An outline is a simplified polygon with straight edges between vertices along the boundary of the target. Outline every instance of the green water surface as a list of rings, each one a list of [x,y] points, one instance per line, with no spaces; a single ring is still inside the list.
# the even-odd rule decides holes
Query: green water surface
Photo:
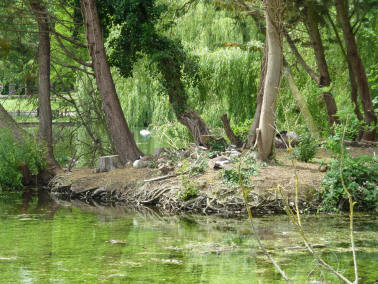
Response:
[[[55,202],[44,192],[27,191],[18,193],[0,193],[0,283],[263,283],[284,283],[272,265],[259,250],[255,241],[252,237],[247,219],[241,218],[240,220],[201,216],[164,216],[150,209],[138,210],[128,207],[116,206],[112,207],[92,206],[76,201],[71,203]],[[263,243],[286,272],[294,283],[340,283],[334,276],[321,269],[314,260],[305,250],[293,247],[304,246],[285,215],[255,218],[255,223]],[[303,224],[309,237],[314,244],[323,244],[325,248],[316,249],[320,255],[337,269],[353,280],[353,263],[348,241],[348,216],[323,215],[304,217]],[[360,279],[360,283],[374,283],[378,279],[377,218],[372,215],[357,215],[355,232]]]

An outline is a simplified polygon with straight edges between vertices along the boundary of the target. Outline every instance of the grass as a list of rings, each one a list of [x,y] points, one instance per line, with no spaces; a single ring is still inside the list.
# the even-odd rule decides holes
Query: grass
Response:
[[[5,99],[0,97],[0,102],[4,108],[8,111],[18,111],[16,110],[25,111],[34,111],[36,110],[38,106],[38,102],[37,98],[30,99],[20,98],[13,98],[11,99],[7,98]],[[51,102],[51,106],[53,110],[60,109],[60,107],[59,100],[52,98]]]

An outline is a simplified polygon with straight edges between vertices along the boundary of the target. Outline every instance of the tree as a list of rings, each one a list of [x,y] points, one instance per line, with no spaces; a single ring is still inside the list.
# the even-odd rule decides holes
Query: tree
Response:
[[[282,42],[281,4],[281,0],[264,0],[265,8],[266,30],[266,38],[268,46],[267,70],[264,87],[264,92],[261,110],[261,115],[258,129],[257,130],[257,139],[258,153],[257,158],[264,161],[268,160],[271,155],[275,130],[275,113],[277,93],[280,86],[283,55]]]
[[[376,135],[376,128],[377,118],[374,112],[370,91],[366,74],[366,72],[361,59],[356,42],[354,33],[351,26],[349,19],[348,6],[348,0],[335,0],[335,5],[337,13],[337,17],[343,32],[345,45],[347,52],[347,59],[350,63],[352,70],[354,76],[357,84],[357,86],[364,112],[364,118],[365,122],[369,129],[363,132],[362,139],[369,141],[375,141]]]
[[[189,58],[180,43],[159,34],[156,28],[156,24],[165,7],[156,3],[158,1],[149,1],[141,0],[133,1],[132,5],[127,1],[121,1],[117,2],[106,0],[99,0],[97,4],[104,31],[105,37],[109,36],[111,28],[121,27],[119,35],[110,41],[110,45],[113,50],[110,55],[109,61],[111,65],[117,67],[123,77],[127,77],[131,75],[134,63],[140,58],[142,53],[146,54],[152,62],[156,63],[163,78],[163,84],[167,91],[169,97],[169,101],[179,122],[186,126],[189,130],[197,144],[204,144],[201,136],[211,134],[206,124],[199,114],[190,107],[187,102],[187,96],[182,78],[182,72],[188,71],[187,75],[194,77],[196,76],[195,62]]]
[[[317,83],[320,88],[325,88],[330,87],[331,81],[329,73],[323,45],[315,13],[315,6],[305,4],[305,8],[303,10],[303,16],[315,55],[316,62],[319,73]],[[333,96],[329,90],[323,92],[323,98],[326,106],[328,117],[329,122],[331,127],[334,123],[338,123],[337,112],[337,108],[335,100]]]
[[[93,67],[98,88],[103,100],[103,105],[106,116],[107,125],[109,129],[115,148],[123,163],[136,160],[142,155],[135,142],[133,135],[129,129],[122,110],[116,91],[105,51],[103,38],[95,0],[81,0],[81,6],[86,28],[86,36],[90,55],[92,59]]]
[[[50,22],[48,13],[43,1],[31,0],[29,2],[33,14],[38,24],[39,45],[38,48],[39,81],[38,86],[39,110],[39,127],[38,134],[41,141],[44,141],[47,147],[47,160],[50,165],[50,167],[59,169],[60,167],[54,158],[52,132],[52,115],[50,99],[50,27],[49,29]]]

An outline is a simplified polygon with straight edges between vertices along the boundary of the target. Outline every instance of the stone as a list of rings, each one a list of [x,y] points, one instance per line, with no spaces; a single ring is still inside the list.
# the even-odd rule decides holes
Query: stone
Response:
[[[148,166],[148,162],[146,161],[144,161],[140,159],[139,160],[135,160],[133,163],[133,167],[136,168],[144,168]]]
[[[220,169],[224,168],[226,164],[229,164],[233,162],[228,157],[224,156],[220,156],[213,159],[208,162],[209,167],[213,169]]]
[[[189,156],[193,159],[198,159],[198,153],[196,152],[194,152]]]
[[[98,159],[97,167],[94,171],[95,173],[108,172],[112,171],[119,168],[122,168],[123,166],[119,156],[117,155],[111,155],[109,156],[103,156]]]

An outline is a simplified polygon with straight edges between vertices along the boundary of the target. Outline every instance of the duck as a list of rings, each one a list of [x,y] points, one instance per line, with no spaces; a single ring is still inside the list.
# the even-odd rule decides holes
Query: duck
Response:
[[[149,130],[143,129],[140,131],[140,135],[144,137],[146,137],[150,135],[151,134]]]

